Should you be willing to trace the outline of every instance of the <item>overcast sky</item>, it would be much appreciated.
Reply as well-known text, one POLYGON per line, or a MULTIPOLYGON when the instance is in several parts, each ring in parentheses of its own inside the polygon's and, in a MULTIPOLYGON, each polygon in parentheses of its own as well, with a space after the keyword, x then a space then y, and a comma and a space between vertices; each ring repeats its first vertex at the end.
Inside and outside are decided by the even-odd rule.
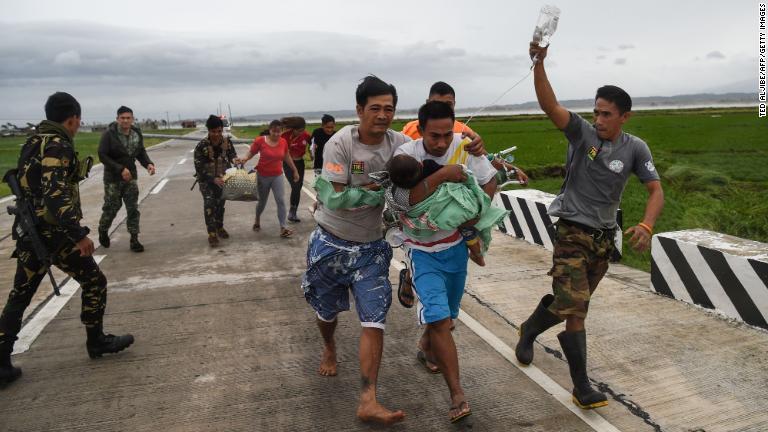
MULTIPOLYGON (((527 46, 543 2, 500 0, 451 1, 395 0, 375 2, 330 0, 311 2, 287 0, 265 2, 209 1, 83 1, 71 2, 26 0, 6 9, 0 21, 0 119, 39 121, 45 98, 55 90, 68 91, 81 101, 85 122, 112 120, 119 104, 131 105, 138 118, 153 117, 202 117, 229 103, 234 115, 354 109, 354 89, 363 76, 372 73, 397 86, 401 108, 414 108, 422 103, 432 82, 442 79, 456 88, 458 107, 487 105, 528 71, 527 46)), ((757 0, 680 2, 668 1, 571 1, 547 2, 561 7, 560 23, 548 54, 547 69, 558 99, 592 98, 595 88, 609 82, 623 87, 633 96, 666 96, 685 93, 742 91, 757 93, 757 0)), ((531 77, 499 101, 499 105, 535 100, 531 77)))

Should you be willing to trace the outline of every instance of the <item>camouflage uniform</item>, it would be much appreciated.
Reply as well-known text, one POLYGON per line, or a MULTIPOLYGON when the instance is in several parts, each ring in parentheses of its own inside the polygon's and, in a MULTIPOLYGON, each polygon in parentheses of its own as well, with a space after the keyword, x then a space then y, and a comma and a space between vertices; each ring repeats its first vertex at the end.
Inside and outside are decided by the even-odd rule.
POLYGON ((213 182, 214 178, 223 176, 226 169, 232 167, 232 162, 237 156, 236 151, 228 137, 224 137, 220 145, 213 145, 207 137, 198 143, 194 151, 194 157, 195 173, 203 199, 205 224, 209 234, 215 233, 222 228, 225 208, 225 201, 222 197, 222 189, 213 182))
POLYGON ((124 201, 127 212, 126 226, 129 233, 136 236, 139 232, 140 213, 138 207, 138 199, 139 193, 137 181, 137 171, 135 165, 137 159, 145 168, 152 163, 148 156, 143 143, 143 136, 137 127, 132 127, 130 134, 126 135, 120 131, 117 123, 113 122, 103 134, 99 146, 99 157, 104 165, 104 202, 99 223, 99 231, 104 232, 108 231, 124 201), (125 182, 122 178, 122 171, 126 167, 131 172, 132 180, 125 182))
POLYGON ((104 203, 102 209, 102 214, 99 223, 99 231, 108 231, 113 221, 121 207, 124 200, 126 206, 127 216, 126 222, 127 230, 130 234, 137 234, 141 231, 139 229, 140 213, 138 203, 139 190, 136 179, 127 182, 123 181, 117 182, 104 182, 104 203))
POLYGON ((608 269, 609 261, 614 249, 614 230, 596 230, 589 232, 583 228, 570 223, 559 221, 556 226, 556 241, 554 245, 553 260, 553 265, 548 274, 553 277, 552 285, 554 297, 554 301, 549 305, 548 310, 561 318, 565 318, 570 315, 582 318, 586 318, 591 295, 608 269))
MULTIPOLYGON (((80 225, 82 214, 79 197, 80 164, 71 139, 59 124, 43 120, 40 126, 40 134, 29 138, 23 148, 19 163, 19 183, 27 200, 32 203, 39 218, 38 231, 52 257, 52 263, 80 283, 82 291, 81 321, 88 329, 101 327, 106 303, 106 292, 107 280, 92 257, 81 257, 74 244, 89 234, 89 229, 80 225)), ((23 315, 47 270, 47 266, 36 258, 30 245, 26 240, 16 239, 17 243, 13 256, 17 258, 17 267, 13 287, 0 317, 0 346, 7 343, 13 344, 20 329, 23 315)))

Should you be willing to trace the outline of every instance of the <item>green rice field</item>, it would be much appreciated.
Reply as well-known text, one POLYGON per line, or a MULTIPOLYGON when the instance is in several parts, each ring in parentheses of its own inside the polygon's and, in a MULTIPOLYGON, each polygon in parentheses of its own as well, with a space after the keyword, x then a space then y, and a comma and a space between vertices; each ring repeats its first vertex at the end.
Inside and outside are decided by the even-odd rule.
MULTIPOLYGON (((758 117, 756 109, 742 109, 713 109, 638 111, 625 126, 625 131, 641 138, 649 144, 665 190, 665 208, 655 227, 655 232, 701 228, 768 243, 768 122, 758 117)), ((495 151, 516 145, 516 164, 528 172, 531 177, 530 187, 552 193, 559 191, 567 145, 565 138, 544 116, 483 117, 472 120, 470 126, 482 136, 489 151, 495 151)), ((624 192, 622 204, 625 226, 637 223, 643 216, 647 193, 644 186, 633 176, 624 192)), ((623 263, 649 272, 650 266, 650 253, 635 253, 625 242, 623 263)), ((254 137, 262 128, 239 128, 234 132, 241 137, 254 137)), ((400 131, 405 121, 395 121, 392 128, 400 131)), ((592 113, 584 113, 585 118, 590 119, 592 113)), ((309 132, 318 125, 308 125, 309 132)))

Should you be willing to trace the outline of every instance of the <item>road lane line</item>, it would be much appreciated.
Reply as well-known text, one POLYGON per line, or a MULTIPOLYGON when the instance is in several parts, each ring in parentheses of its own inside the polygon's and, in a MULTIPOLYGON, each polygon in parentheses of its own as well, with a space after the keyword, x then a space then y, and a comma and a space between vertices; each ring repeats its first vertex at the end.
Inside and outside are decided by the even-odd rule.
MULTIPOLYGON (((41 304, 40 308, 32 317, 29 321, 25 323, 19 333, 19 341, 15 346, 14 354, 27 351, 32 343, 44 328, 48 321, 54 318, 61 309, 63 305, 55 309, 48 309, 52 303, 56 303, 62 300, 65 296, 65 288, 71 283, 75 283, 75 292, 79 285, 70 279, 61 290, 62 296, 54 296, 52 292, 41 304), (40 321, 36 321, 43 311, 50 315, 46 322, 38 329, 32 328, 33 325, 40 326, 40 321), (32 335, 30 339, 26 342, 21 339, 24 334, 32 335)), ((168 176, 176 164, 170 164, 162 175, 160 181, 154 186, 150 192, 139 199, 140 206, 150 193, 158 193, 169 179, 168 176)), ((123 224, 127 217, 124 215, 120 220, 113 223, 110 233, 110 235, 114 233, 123 224)), ((98 264, 105 256, 104 255, 93 255, 98 264)), ((97 251, 101 247, 97 243, 96 247, 97 251)), ((63 302, 66 303, 66 298, 63 302)))
POLYGON ((185 158, 181 159, 178 163, 178 165, 180 165, 184 164, 187 160, 187 158, 185 158))
POLYGON ((501 355, 564 406, 597 432, 621 432, 594 410, 582 410, 573 403, 571 394, 534 365, 522 366, 516 360, 514 350, 462 309, 459 314, 458 319, 479 336, 501 355))
MULTIPOLYGON (((572 394, 562 387, 534 365, 523 366, 517 362, 513 349, 480 323, 469 315, 465 310, 460 309, 458 319, 513 365, 522 372, 564 406, 580 418, 597 432, 621 432, 594 410, 583 410, 577 407, 571 400, 572 394)), ((393 258, 390 265, 398 271, 404 269, 404 265, 393 258)))
POLYGON ((167 183, 168 183, 169 179, 167 178, 163 178, 152 190, 150 193, 153 194, 158 194, 167 183))
MULTIPOLYGON (((15 344, 13 354, 19 354, 27 351, 45 328, 49 322, 57 316, 60 311, 79 288, 80 284, 70 276, 66 283, 60 288, 61 296, 52 296, 46 303, 21 330, 18 335, 18 340, 15 344)), ((94 255, 94 259, 98 265, 107 255, 94 255)))

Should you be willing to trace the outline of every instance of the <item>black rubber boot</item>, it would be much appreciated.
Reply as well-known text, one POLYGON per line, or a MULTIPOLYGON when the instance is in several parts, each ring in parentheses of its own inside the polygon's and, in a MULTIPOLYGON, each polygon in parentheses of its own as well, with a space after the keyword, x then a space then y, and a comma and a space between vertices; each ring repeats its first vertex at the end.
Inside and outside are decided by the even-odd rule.
POLYGON ((98 230, 99 234, 98 240, 101 245, 101 246, 105 248, 109 248, 110 246, 110 239, 107 231, 98 230))
POLYGON ((4 340, 0 340, 0 387, 4 387, 6 385, 11 383, 17 379, 22 375, 22 371, 19 367, 14 367, 11 362, 11 354, 13 350, 13 343, 3 339, 4 340))
POLYGON ((531 315, 520 327, 519 333, 520 338, 515 348, 515 353, 519 362, 525 365, 529 365, 532 362, 534 354, 533 344, 537 336, 553 326, 563 321, 557 316, 547 310, 548 306, 555 300, 553 294, 546 294, 541 300, 531 315))
POLYGON ((297 216, 297 208, 295 207, 290 207, 289 212, 287 218, 288 221, 297 223, 301 221, 300 220, 297 216))
POLYGON ((607 397, 602 393, 593 389, 589 381, 586 368, 587 360, 586 331, 572 332, 566 332, 564 331, 558 334, 558 338, 569 365, 570 373, 574 386, 572 397, 573 402, 582 409, 592 409, 608 405, 607 397))
POLYGON ((134 252, 142 252, 145 250, 144 249, 143 245, 139 242, 138 238, 138 234, 131 234, 130 243, 130 250, 134 252))
POLYGON ((104 335, 102 326, 96 326, 91 328, 86 328, 88 337, 86 345, 89 357, 93 359, 102 357, 103 354, 116 353, 125 349, 134 343, 134 337, 130 334, 118 336, 109 334, 104 335))

